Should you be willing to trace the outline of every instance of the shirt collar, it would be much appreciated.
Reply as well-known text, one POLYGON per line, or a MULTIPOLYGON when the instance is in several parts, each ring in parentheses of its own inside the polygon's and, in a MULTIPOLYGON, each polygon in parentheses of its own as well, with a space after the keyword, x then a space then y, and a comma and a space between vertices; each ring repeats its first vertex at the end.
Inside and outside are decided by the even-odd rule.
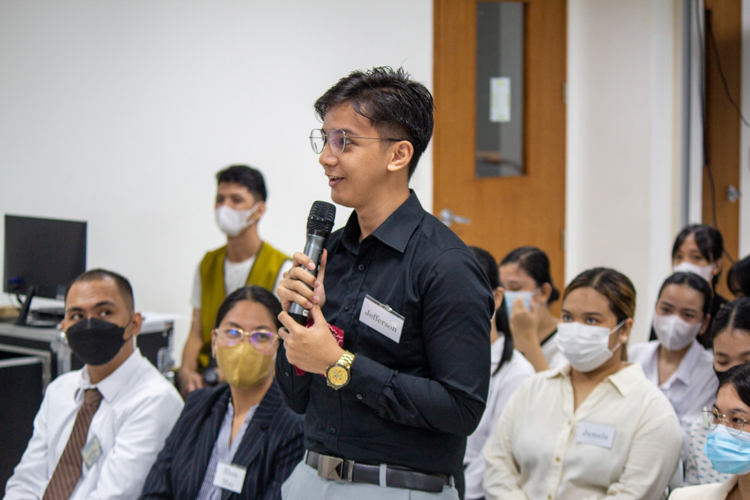
POLYGON ((695 367, 701 354, 704 349, 702 345, 695 339, 681 361, 674 375, 675 379, 681 380, 685 385, 689 385, 691 381, 693 368, 695 367))
POLYGON ((143 357, 137 347, 132 354, 112 373, 97 384, 92 384, 90 378, 87 367, 81 370, 81 378, 79 388, 76 392, 75 396, 76 400, 83 397, 83 391, 92 388, 97 388, 102 395, 104 400, 110 402, 114 400, 122 388, 131 384, 134 375, 143 357))
MULTIPOLYGON (((642 369, 640 365, 636 363, 631 363, 626 365, 616 373, 613 374, 604 379, 602 382, 608 382, 613 385, 616 390, 625 398, 645 377, 642 369)), ((550 379, 557 378, 570 378, 571 370, 571 365, 567 363, 557 368, 546 371, 546 378, 550 379)))
MULTIPOLYGON (((410 196, 373 232, 371 236, 403 254, 412 235, 423 219, 426 213, 414 192, 410 189, 410 196)), ((341 241, 346 248, 356 254, 361 232, 356 212, 353 211, 344 229, 344 233, 341 241)))

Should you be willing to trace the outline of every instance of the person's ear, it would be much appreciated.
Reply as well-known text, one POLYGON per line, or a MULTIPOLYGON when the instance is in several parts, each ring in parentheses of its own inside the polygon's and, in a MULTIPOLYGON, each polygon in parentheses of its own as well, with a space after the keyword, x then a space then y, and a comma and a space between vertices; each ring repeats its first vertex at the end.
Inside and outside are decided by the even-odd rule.
POLYGON ((251 215, 251 219, 255 219, 256 221, 260 220, 265 213, 266 209, 266 205, 265 201, 260 201, 256 203, 257 207, 255 211, 251 215))
POLYGON ((713 276, 719 275, 721 272, 723 268, 723 257, 719 257, 714 263, 713 270, 713 276))
POLYGON ((135 337, 140 333, 142 326, 143 321, 143 317, 140 312, 135 312, 132 316, 129 324, 126 329, 125 334, 131 333, 128 339, 135 337))
POLYGON ((502 303, 504 295, 504 291, 503 287, 496 287, 493 292, 495 308, 496 312, 500 307, 502 303))
POLYGON ((212 357, 216 359, 216 341, 217 343, 216 336, 216 329, 211 330, 211 341, 212 357))
POLYGON ((552 292, 552 285, 549 283, 544 283, 539 287, 539 291, 537 294, 537 300, 540 305, 546 305, 548 302, 552 292))
POLYGON ((408 141, 399 141, 389 148, 390 156, 387 168, 389 172, 397 172, 405 169, 408 173, 408 168, 414 153, 414 146, 408 141))
POLYGON ((624 322, 619 331, 619 340, 622 345, 627 344, 632 328, 634 321, 632 318, 627 318, 624 322))

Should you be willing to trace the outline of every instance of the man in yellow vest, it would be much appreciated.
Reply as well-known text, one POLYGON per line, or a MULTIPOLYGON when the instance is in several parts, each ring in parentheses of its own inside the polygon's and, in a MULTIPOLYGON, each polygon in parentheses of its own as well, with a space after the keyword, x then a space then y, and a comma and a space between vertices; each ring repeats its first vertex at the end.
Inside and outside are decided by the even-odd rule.
POLYGON ((203 371, 209 364, 211 349, 210 341, 218 310, 227 295, 246 285, 258 285, 273 292, 283 273, 291 268, 292 263, 289 257, 260 239, 258 232, 258 222, 265 212, 267 193, 263 176, 258 170, 242 165, 233 165, 217 173, 218 185, 215 204, 216 225, 227 235, 227 245, 206 254, 196 270, 191 301, 193 308, 192 324, 183 352, 182 364, 177 375, 178 386, 183 396, 204 386, 203 371))

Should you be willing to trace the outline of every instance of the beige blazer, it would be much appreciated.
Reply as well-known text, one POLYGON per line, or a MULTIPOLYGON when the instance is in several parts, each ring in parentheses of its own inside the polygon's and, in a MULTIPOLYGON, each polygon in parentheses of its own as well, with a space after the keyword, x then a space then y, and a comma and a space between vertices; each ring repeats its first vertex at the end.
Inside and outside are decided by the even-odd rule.
POLYGON ((727 482, 714 484, 700 485, 679 488, 673 491, 668 500, 725 500, 730 491, 734 488, 738 480, 738 476, 732 476, 727 482))

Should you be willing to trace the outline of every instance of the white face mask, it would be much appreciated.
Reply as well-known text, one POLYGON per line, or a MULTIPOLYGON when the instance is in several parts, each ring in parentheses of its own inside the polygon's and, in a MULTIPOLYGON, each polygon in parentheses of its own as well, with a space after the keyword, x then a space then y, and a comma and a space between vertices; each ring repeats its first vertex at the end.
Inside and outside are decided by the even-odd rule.
POLYGON ((657 314, 654 317, 653 326, 657 337, 660 343, 669 350, 674 351, 678 351, 686 347, 691 344, 698 334, 702 326, 701 322, 697 324, 692 324, 685 321, 677 315, 671 315, 665 316, 657 314))
POLYGON ((621 344, 617 344, 613 350, 609 350, 609 336, 618 330, 624 324, 624 320, 611 330, 607 328, 575 322, 559 323, 556 338, 557 347, 567 359, 573 368, 582 373, 590 372, 598 368, 612 357, 614 352, 621 344))
POLYGON ((224 205, 215 210, 215 219, 218 226, 222 232, 229 236, 236 236, 255 223, 257 219, 250 219, 251 215, 258 209, 259 205, 257 202, 251 209, 242 211, 236 210, 224 205))
POLYGON ((698 275, 710 283, 713 278, 713 271, 714 267, 712 263, 706 266, 698 266, 694 264, 687 261, 684 261, 677 265, 673 267, 673 272, 690 272, 698 275))

